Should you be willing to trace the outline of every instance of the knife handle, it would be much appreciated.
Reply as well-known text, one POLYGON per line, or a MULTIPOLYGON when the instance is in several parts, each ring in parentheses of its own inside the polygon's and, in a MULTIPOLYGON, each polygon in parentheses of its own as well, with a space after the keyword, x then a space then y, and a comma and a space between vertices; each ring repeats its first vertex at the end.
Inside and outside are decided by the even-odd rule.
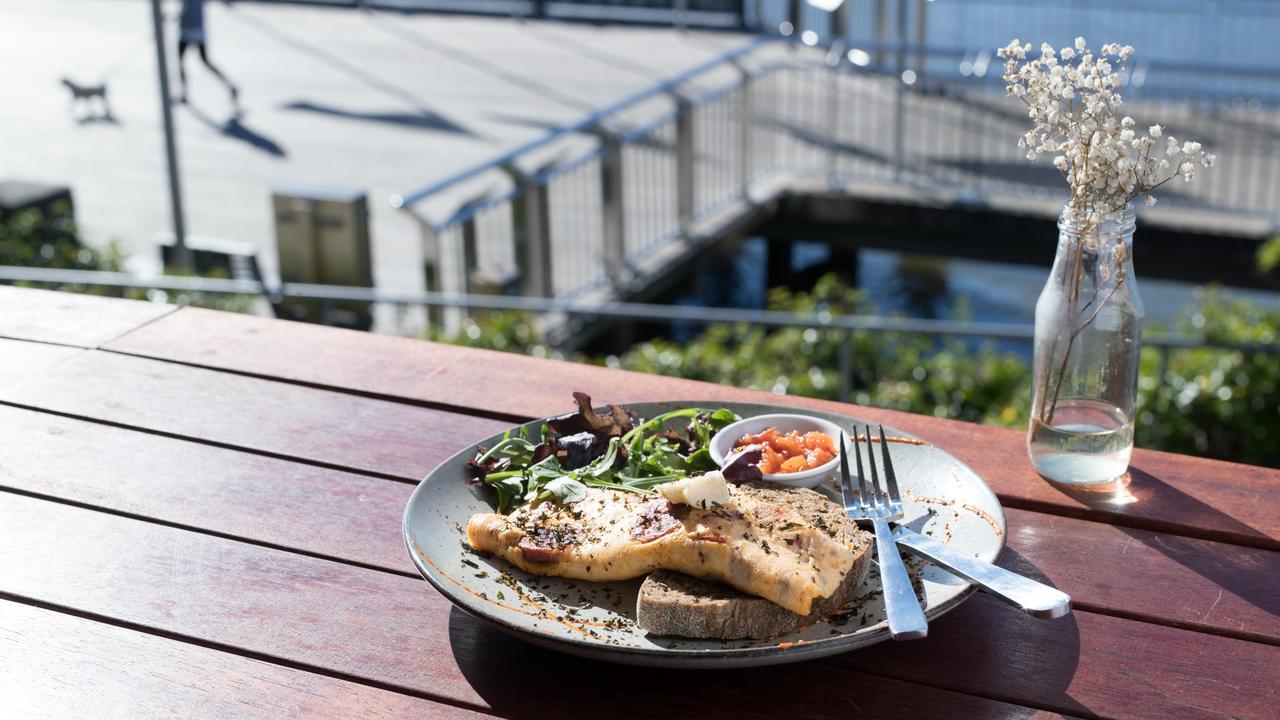
POLYGON ((994 596, 1021 609, 1033 617, 1049 619, 1064 616, 1070 612, 1070 597, 1061 591, 994 565, 963 554, 932 538, 899 525, 892 531, 897 544, 917 555, 924 557, 954 574, 975 584, 994 596))

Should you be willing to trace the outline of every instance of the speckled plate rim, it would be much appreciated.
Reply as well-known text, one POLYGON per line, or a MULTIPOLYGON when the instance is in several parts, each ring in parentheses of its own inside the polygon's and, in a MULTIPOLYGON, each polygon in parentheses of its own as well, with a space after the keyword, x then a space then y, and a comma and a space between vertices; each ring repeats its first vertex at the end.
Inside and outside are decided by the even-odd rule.
MULTIPOLYGON (((623 647, 592 639, 560 638, 539 633, 485 611, 486 607, 455 588, 456 580, 445 577, 421 557, 409 526, 430 482, 448 482, 450 478, 436 477, 438 471, 474 454, 476 446, 490 444, 504 433, 497 433, 467 446, 438 465, 421 480, 406 504, 402 520, 402 532, 406 549, 420 573, 431 585, 454 605, 472 617, 503 632, 538 646, 585 658, 639 666, 701 668, 708 669, 772 665, 804 661, 843 653, 890 639, 886 621, 863 628, 855 632, 803 643, 715 649, 658 649, 623 647)), ((982 496, 984 508, 995 523, 997 542, 978 559, 994 563, 1006 547, 1007 525, 1003 507, 995 493, 973 469, 950 453, 916 435, 885 425, 886 434, 917 440, 944 454, 960 469, 968 473, 970 484, 965 494, 982 496)), ((831 420, 846 427, 868 423, 865 419, 839 413, 788 406, 715 400, 679 400, 621 403, 621 407, 631 409, 640 406, 665 405, 676 407, 726 407, 745 417, 745 407, 754 415, 770 412, 808 413, 831 420)), ((926 618, 931 622, 959 606, 979 588, 968 583, 952 597, 926 609, 926 618)), ((511 426, 511 432, 527 425, 536 429, 545 418, 511 426)))

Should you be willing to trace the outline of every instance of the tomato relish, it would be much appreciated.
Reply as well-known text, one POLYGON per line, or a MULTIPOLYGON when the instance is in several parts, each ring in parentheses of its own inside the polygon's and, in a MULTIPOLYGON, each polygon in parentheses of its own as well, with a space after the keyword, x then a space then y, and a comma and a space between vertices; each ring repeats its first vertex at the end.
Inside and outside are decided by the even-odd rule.
POLYGON ((775 427, 770 427, 760 433, 745 435, 735 443, 735 449, 751 446, 756 446, 762 449, 762 458, 758 466, 762 473, 795 473, 819 467, 832 460, 835 456, 834 440, 826 434, 819 431, 779 433, 775 427))

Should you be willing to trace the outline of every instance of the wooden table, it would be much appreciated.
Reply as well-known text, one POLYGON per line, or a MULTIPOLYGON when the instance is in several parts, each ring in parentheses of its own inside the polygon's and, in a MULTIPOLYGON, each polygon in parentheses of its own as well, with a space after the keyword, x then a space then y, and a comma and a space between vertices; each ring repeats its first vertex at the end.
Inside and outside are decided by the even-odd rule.
POLYGON ((1276 718, 1280 708, 1280 471, 1148 451, 1134 453, 1132 503, 1110 504, 1057 491, 1036 477, 1024 456, 1023 433, 900 413, 239 315, 0 287, 0 717, 445 717, 482 715, 584 717, 1036 717, 1276 718), (447 455, 514 422, 565 411, 576 388, 609 402, 667 399, 763 400, 849 412, 896 425, 956 453, 991 484, 1006 507, 1010 533, 1001 564, 1059 586, 1075 598, 1075 613, 1057 621, 1032 620, 980 594, 934 624, 926 641, 884 644, 827 660, 764 669, 679 673, 594 663, 539 649, 498 633, 454 609, 416 574, 400 540, 401 512, 417 480, 447 455))

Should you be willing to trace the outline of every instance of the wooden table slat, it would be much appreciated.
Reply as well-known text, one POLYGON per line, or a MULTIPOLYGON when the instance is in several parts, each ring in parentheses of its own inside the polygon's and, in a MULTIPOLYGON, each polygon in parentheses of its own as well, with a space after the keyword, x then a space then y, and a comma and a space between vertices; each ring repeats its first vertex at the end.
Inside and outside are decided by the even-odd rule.
POLYGON ((999 564, 1027 576, 1047 581, 1071 595, 1076 606, 1280 645, 1280 553, 1254 548, 1116 526, 1020 510, 1006 510, 1010 537, 999 564))
POLYGON ((51 367, 83 351, 77 348, 59 345, 0 339, 0 389, 7 388, 44 373, 51 367))
POLYGON ((911 414, 759 392, 710 384, 384 336, 187 308, 121 337, 107 346, 111 350, 168 360, 518 418, 540 417, 569 410, 571 391, 584 390, 603 403, 671 399, 706 399, 764 401, 850 413, 898 426, 938 444, 970 464, 1011 505, 1223 541, 1280 550, 1280 516, 1268 502, 1280 482, 1280 469, 1269 469, 1144 450, 1134 452, 1131 490, 1136 502, 1116 504, 1085 494, 1069 494, 1046 483, 1031 470, 1020 431, 954 422, 911 414))
POLYGON ((439 447, 457 448, 457 438, 479 439, 510 426, 505 422, 163 362, 98 351, 88 351, 52 367, 38 377, 0 391, 0 400, 21 405, 341 467, 418 480, 443 458, 439 447))
MULTIPOLYGON (((0 406, 0 435, 11 441, 0 455, 0 487, 41 495, 278 547, 417 576, 400 537, 400 518, 413 486, 33 411, 0 406), (323 518, 325 532, 314 532, 316 518, 323 518)), ((1199 630, 1254 638, 1280 644, 1280 553, 1124 528, 1014 509, 1008 511, 1009 545, 1001 562, 1027 575, 1041 577, 1072 594, 1077 602, 1103 612, 1145 616, 1199 630)), ((443 445, 435 449, 442 458, 455 448, 443 445)))
MULTIPOLYGON (((271 545, 418 576, 405 550, 399 522, 414 485, 329 469, 28 410, 0 406, 0 436, 8 440, 0 454, 0 487, 271 545), (316 532, 317 520, 324 523, 324 532, 316 532)), ((450 449, 438 450, 441 460, 450 449)))
POLYGON ((482 713, 287 667, 14 602, 0 601, 0 677, 4 681, 3 714, 11 718, 83 718, 131 720, 154 717, 188 717, 240 719, 293 717, 346 719, 441 718, 483 718, 482 713))
MULTIPOLYGON (((535 653, 530 663, 488 653, 480 624, 457 612, 421 581, 10 494, 0 496, 0 591, 245 650, 470 705, 493 706, 494 697, 523 699, 526 713, 563 711, 565 696, 553 692, 580 664, 515 643, 522 653, 535 653)), ((928 641, 886 644, 827 661, 775 668, 698 675, 698 695, 720 703, 745 687, 771 687, 770 695, 735 708, 745 715, 771 717, 803 700, 813 702, 812 679, 839 670, 855 670, 1072 714, 1116 716, 1142 712, 1164 717, 1263 716, 1274 707, 1280 682, 1280 647, 1081 612, 1055 623, 1034 620, 980 595, 933 625, 928 641), (1133 654, 1142 648, 1160 648, 1134 663, 1133 654)), ((672 682, 689 683, 688 673, 628 670, 628 706, 661 705, 672 682)), ((618 686, 598 682, 577 687, 572 702, 584 712, 617 709, 618 686)), ((701 700, 685 696, 680 700, 695 707, 701 700)))
POLYGON ((176 306, 164 304, 0 285, 0 337, 94 348, 175 310, 176 306))

